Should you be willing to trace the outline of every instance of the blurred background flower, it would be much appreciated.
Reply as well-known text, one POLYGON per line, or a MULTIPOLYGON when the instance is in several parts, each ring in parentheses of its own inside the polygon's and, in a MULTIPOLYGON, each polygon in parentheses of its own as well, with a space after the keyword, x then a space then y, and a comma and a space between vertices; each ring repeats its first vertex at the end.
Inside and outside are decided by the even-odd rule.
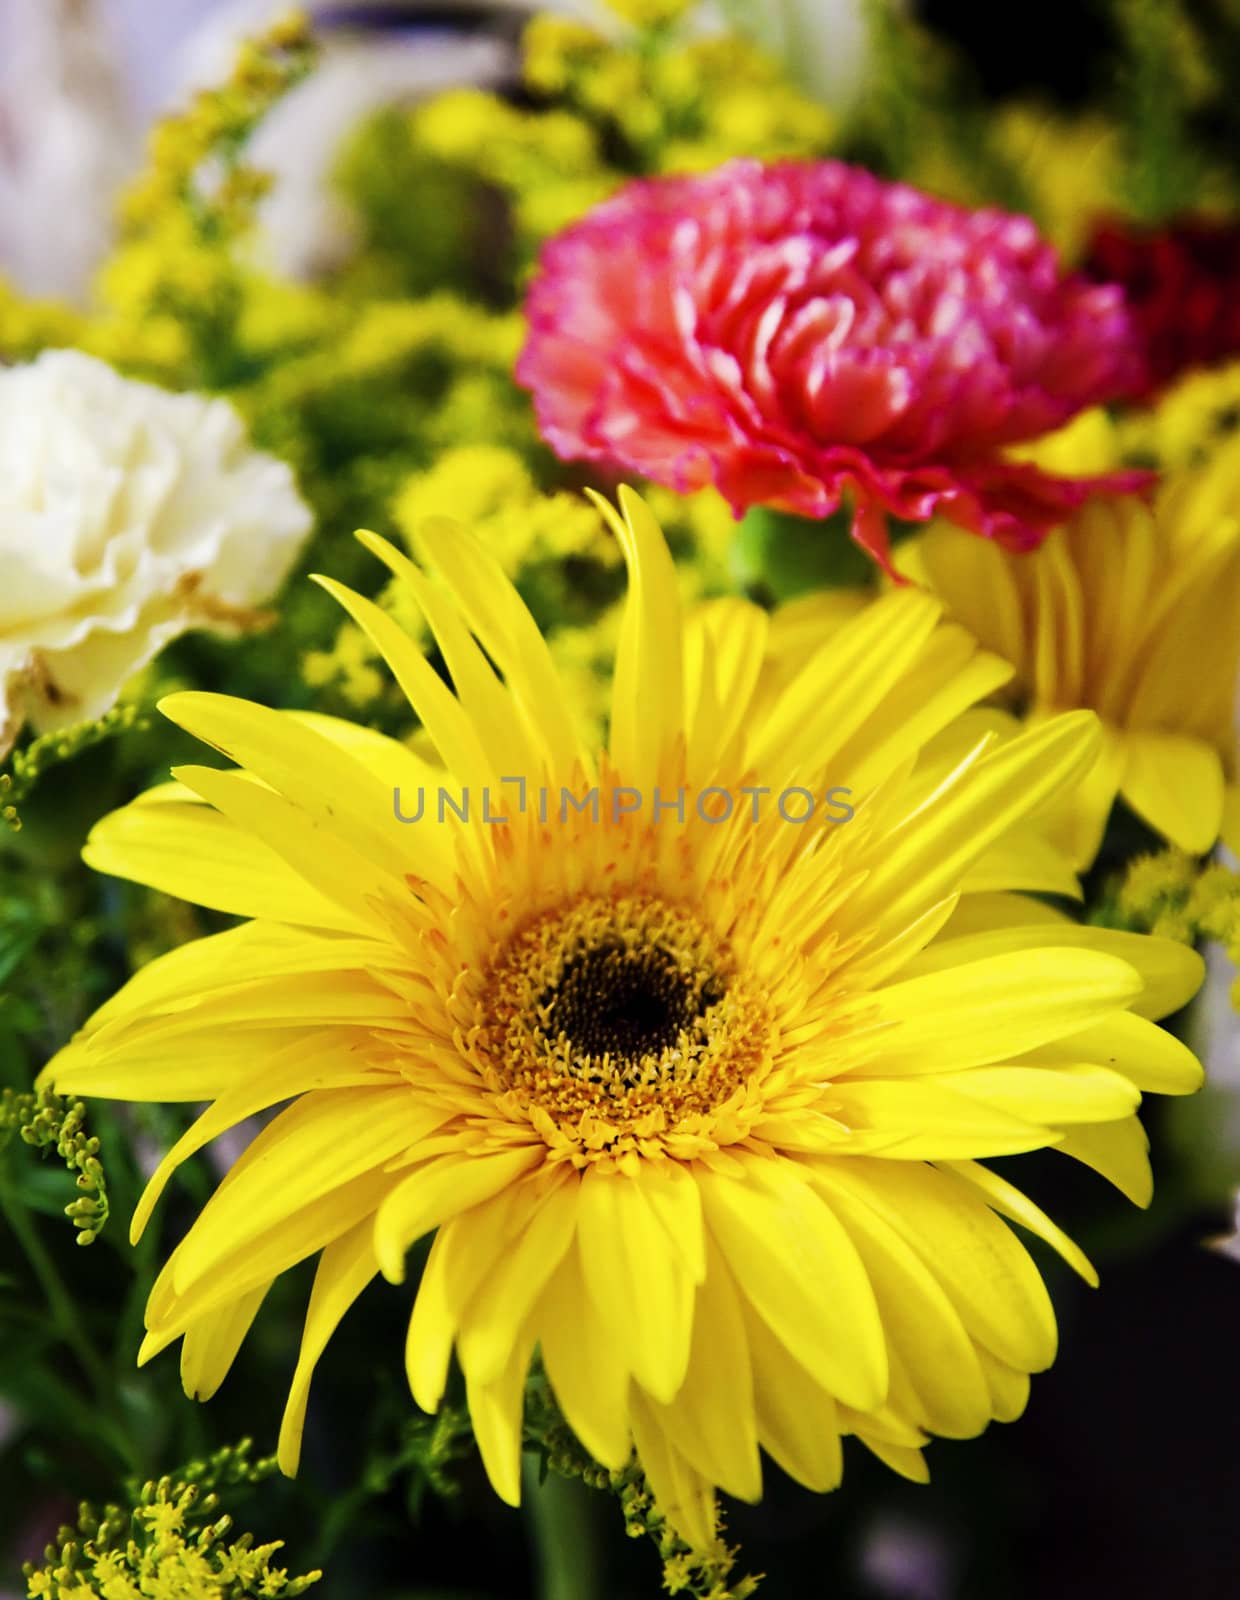
POLYGON ((125 683, 175 636, 194 626, 236 632, 263 624, 257 606, 276 592, 310 531, 312 519, 286 464, 250 448, 241 419, 225 401, 168 393, 122 377, 95 358, 67 350, 44 352, 33 364, 0 370, 0 554, 6 577, 0 596, 0 754, 7 754, 27 717, 39 733, 97 719, 112 707, 125 683))

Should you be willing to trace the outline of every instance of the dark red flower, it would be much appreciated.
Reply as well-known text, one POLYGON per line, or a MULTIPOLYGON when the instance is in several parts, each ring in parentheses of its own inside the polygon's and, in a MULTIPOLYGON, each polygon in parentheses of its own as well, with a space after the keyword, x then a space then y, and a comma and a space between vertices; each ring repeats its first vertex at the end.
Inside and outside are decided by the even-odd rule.
POLYGON ((1030 548, 1093 491, 1137 487, 1140 474, 1070 480, 1006 458, 1003 447, 1052 431, 1084 407, 1127 391, 1140 376, 1130 320, 1119 289, 1064 275, 1030 219, 990 210, 970 211, 838 162, 772 165, 739 159, 705 175, 634 182, 547 245, 528 300, 529 335, 518 366, 518 379, 532 391, 542 434, 563 459, 596 459, 685 491, 715 482, 738 515, 758 503, 820 518, 836 509, 847 490, 855 503, 853 537, 887 563, 887 513, 915 522, 941 514, 1012 549, 1030 548))
POLYGON ((1104 219, 1096 228, 1089 243, 1085 267, 1091 277, 1117 282, 1123 286, 1144 348, 1146 371, 1140 394, 1150 397, 1188 369, 1216 364, 1240 355, 1240 226, 1235 222, 1186 216, 1159 229, 1147 229, 1119 219, 1104 219))

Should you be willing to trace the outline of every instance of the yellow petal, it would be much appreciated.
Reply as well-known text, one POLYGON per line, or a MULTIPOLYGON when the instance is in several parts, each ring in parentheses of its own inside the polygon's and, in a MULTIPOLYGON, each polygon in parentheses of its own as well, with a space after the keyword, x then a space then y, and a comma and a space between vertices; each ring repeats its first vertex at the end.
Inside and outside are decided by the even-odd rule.
POLYGON ((452 597, 435 588, 416 567, 387 541, 370 534, 360 534, 360 541, 380 557, 412 596, 429 625, 448 668, 456 694, 483 743, 492 766, 496 773, 530 777, 531 783, 542 776, 548 757, 539 740, 537 720, 526 723, 525 708, 507 690, 475 642, 452 597))
POLYGON ((176 768, 177 777, 245 832, 251 833, 279 855, 301 878, 352 915, 362 926, 383 931, 386 925, 376 913, 376 873, 371 864, 342 837, 339 830, 300 811, 298 807, 277 794, 249 780, 244 774, 203 767, 176 768))
POLYGON ((1162 559, 1160 531, 1150 510, 1134 496, 1118 498, 1099 496, 1086 503, 1057 538, 1064 539, 1088 599, 1089 625, 1085 631, 1086 679, 1091 689, 1091 701, 1104 717, 1120 718, 1131 702, 1132 682, 1151 622, 1151 597, 1157 602, 1157 569, 1162 559))
POLYGON ((83 860, 95 871, 134 881, 203 907, 233 915, 355 931, 366 924, 314 888, 269 846, 187 792, 185 803, 152 802, 145 796, 103 818, 93 829, 82 851, 83 860))
POLYGON ((952 895, 930 908, 912 923, 881 945, 867 949, 863 948, 848 966, 851 977, 866 990, 876 989, 905 966, 940 934, 949 923, 953 924, 961 896, 952 895))
POLYGON ((229 1371, 270 1287, 268 1282, 197 1320, 186 1332, 182 1346, 180 1371, 184 1391, 191 1399, 206 1401, 215 1394, 229 1371))
POLYGON ((222 934, 196 940, 146 965, 102 1007, 44 1070, 39 1081, 78 1086, 86 1093, 137 1099, 208 1099, 231 1090, 246 1067, 255 1067, 286 1046, 331 1046, 354 1068, 351 1053, 365 1038, 348 1030, 351 1023, 367 1025, 400 1016, 404 1002, 371 973, 394 954, 366 941, 319 939, 309 931, 253 922, 222 934), (241 1052, 223 1047, 217 1025, 233 1027, 244 1042, 241 1052))
MULTIPOLYGON (((1071 1061, 1056 1066, 1015 1064, 976 1068, 965 1072, 940 1075, 935 1082, 1015 1116, 1039 1123, 1066 1124, 1112 1120, 1132 1113, 1140 1102, 1140 1093, 1128 1078, 1101 1066, 1071 1061)), ((1005 1153, 996 1148, 993 1155, 1005 1153)))
POLYGON ((995 1419, 1000 1422, 1009 1422, 1021 1417, 1027 1404, 1031 1386, 1029 1376, 1000 1361, 982 1346, 976 1346, 977 1353, 990 1390, 992 1408, 995 1419))
POLYGON ((1083 647, 1083 601, 1080 580, 1074 568, 1061 532, 1047 539, 1027 565, 1033 590, 1032 611, 1036 623, 1029 666, 1034 700, 1040 705, 1079 705, 1082 695, 1083 647))
POLYGON ((757 1503, 762 1489, 751 1363, 740 1298, 717 1248, 711 1248, 706 1277, 697 1294, 691 1353, 685 1382, 671 1404, 664 1406, 651 1401, 651 1409, 666 1435, 692 1465, 711 1482, 740 1499, 757 1503))
POLYGON ((565 1418, 589 1453, 609 1470, 620 1470, 629 1459, 631 1448, 628 1403, 630 1379, 619 1341, 589 1298, 577 1250, 570 1250, 548 1282, 535 1319, 548 1377, 565 1418))
POLYGON ((885 1340, 871 1285, 854 1246, 840 1223, 800 1174, 792 1162, 745 1157, 745 1178, 739 1179, 704 1170, 700 1179, 708 1227, 752 1307, 792 1355, 831 1393, 865 1410, 883 1401, 887 1380, 885 1340))
POLYGON ((461 1226, 467 1232, 480 1225, 483 1214, 498 1207, 519 1208, 524 1216, 515 1226, 511 1246, 495 1259, 492 1269, 469 1304, 460 1328, 458 1347, 463 1370, 472 1382, 487 1384, 498 1381, 506 1367, 519 1334, 545 1284, 572 1245, 576 1228, 579 1180, 572 1172, 557 1176, 554 1185, 536 1197, 526 1183, 462 1215, 461 1226))
MULTIPOLYGON (((1186 733, 1230 737, 1233 729, 1237 654, 1236 632, 1231 623, 1240 607, 1240 562, 1234 530, 1235 481, 1229 486, 1228 514, 1211 518, 1213 526, 1195 541, 1197 549, 1180 547, 1168 562, 1169 578, 1157 598, 1163 605, 1139 658, 1138 676, 1131 692, 1129 723, 1136 729, 1178 729, 1186 733)), ((1169 512, 1167 522, 1174 527, 1176 512, 1169 512)))
POLYGON ((405 1354, 407 1375, 412 1396, 417 1404, 429 1414, 437 1411, 446 1385, 457 1324, 450 1305, 447 1288, 447 1265, 453 1231, 457 1218, 437 1230, 420 1280, 408 1327, 405 1354))
POLYGON ((515 1507, 521 1503, 521 1457, 525 1384, 534 1345, 533 1337, 526 1332, 519 1337, 499 1378, 488 1385, 467 1379, 467 1400, 472 1429, 492 1487, 505 1503, 515 1507))
POLYGON ((625 781, 645 790, 653 787, 685 725, 682 643, 683 626, 677 577, 665 539, 645 503, 625 486, 619 491, 620 517, 600 495, 589 494, 609 523, 621 544, 629 577, 614 668, 609 743, 611 758, 625 781))
POLYGON ((963 765, 891 832, 867 878, 848 905, 848 925, 859 929, 905 923, 959 887, 960 880, 982 853, 1013 824, 1030 815, 1045 798, 1076 777, 1094 758, 1097 747, 1097 719, 1087 711, 1062 715, 983 752, 975 761, 963 765))
POLYGON ((921 1409, 919 1424, 951 1437, 969 1437, 983 1430, 990 1418, 989 1393, 972 1342, 934 1273, 900 1237, 838 1177, 836 1168, 824 1163, 814 1169, 814 1185, 839 1216, 860 1254, 873 1285, 886 1338, 907 1371, 921 1409))
POLYGON ((1013 828, 1010 833, 992 843, 963 876, 959 887, 966 894, 1015 891, 1055 895, 1080 900, 1081 890, 1071 856, 1059 845, 1035 830, 1035 823, 1013 828))
POLYGON ((579 765, 588 776, 594 771, 590 755, 577 737, 572 709, 546 643, 534 619, 492 555, 467 531, 445 519, 432 517, 420 525, 416 538, 419 548, 446 579, 476 635, 526 712, 535 714, 555 769, 567 773, 579 765))
POLYGON ((864 1152, 900 1160, 920 1160, 972 1155, 1016 1154, 1039 1148, 1048 1142, 1047 1130, 1032 1120, 981 1104, 967 1095, 954 1092, 970 1074, 956 1074, 949 1085, 939 1078, 907 1077, 890 1080, 875 1078, 842 1078, 830 1089, 831 1116, 850 1130, 841 1147, 849 1153, 864 1152))
POLYGON ((703 1475, 696 1471, 663 1431, 641 1391, 635 1388, 632 1400, 632 1421, 635 1444, 641 1464, 654 1494, 657 1506, 676 1532, 693 1548, 700 1551, 709 1549, 715 1537, 717 1517, 713 1487, 703 1475))
POLYGON ((404 1086, 392 1085, 382 1087, 316 1090, 305 1093, 261 1131, 229 1177, 205 1206, 180 1247, 173 1284, 183 1294, 195 1280, 209 1274, 220 1260, 239 1252, 302 1207, 373 1169, 419 1140, 442 1120, 442 1112, 417 1100, 404 1086))
POLYGON ((836 760, 847 739, 880 707, 895 684, 907 676, 938 622, 942 606, 929 595, 911 588, 887 593, 841 627, 815 651, 769 711, 753 739, 752 756, 762 771, 777 768, 790 777, 819 772, 836 760))
POLYGON ((1195 1092, 1204 1082, 1204 1070, 1192 1052, 1168 1030, 1132 1012, 1123 1012, 1035 1051, 1027 1059, 1056 1064, 1072 1061, 1092 1061, 1104 1063, 1125 1076, 1139 1091, 1178 1095, 1195 1092))
MULTIPOLYGON (((1125 960, 1096 950, 1055 946, 1060 931, 1041 928, 1042 949, 1027 945, 1018 951, 996 953, 959 965, 940 963, 940 954, 966 941, 943 942, 928 948, 906 969, 917 972, 873 996, 879 1019, 896 1025, 876 1038, 874 1061, 858 1069, 864 1076, 956 1070, 1006 1059, 1071 1032, 1118 1011, 1142 991, 1142 979, 1125 960)), ((978 946, 993 937, 980 934, 978 946)))
POLYGON ((473 1154, 466 1151, 438 1156, 423 1164, 394 1188, 375 1219, 375 1249, 383 1274, 392 1284, 404 1281, 404 1256, 410 1245, 443 1222, 500 1192, 543 1160, 539 1147, 528 1145, 494 1154, 473 1154))
POLYGON ((705 1238, 699 1189, 689 1169, 674 1161, 642 1161, 633 1181, 637 1182, 650 1208, 659 1219, 693 1282, 700 1285, 706 1274, 705 1238))
POLYGON ((173 1252, 153 1287, 147 1309, 148 1339, 144 1342, 140 1363, 170 1344, 200 1317, 270 1281, 326 1245, 377 1209, 392 1180, 381 1172, 369 1172, 308 1203, 241 1249, 220 1260, 211 1273, 199 1278, 183 1293, 173 1289, 173 1279, 179 1264, 179 1251, 173 1252))
MULTIPOLYGON (((437 1229, 419 1285, 406 1341, 406 1367, 413 1399, 426 1411, 437 1411, 447 1378, 453 1343, 466 1314, 490 1277, 499 1268, 510 1245, 515 1241, 532 1210, 520 1193, 533 1194, 537 1178, 513 1186, 519 1197, 513 1199, 501 1192, 495 1199, 452 1216, 437 1229)), ((501 1369, 507 1369, 507 1356, 528 1331, 524 1326, 511 1341, 501 1369)))
POLYGON ((348 1043, 328 1030, 279 1048, 264 1061, 262 1055, 251 1057, 237 1087, 219 1098, 166 1153, 150 1179, 136 1207, 130 1227, 130 1244, 137 1244, 162 1193, 177 1167, 222 1133, 260 1111, 311 1090, 328 1087, 336 1089, 382 1082, 382 1075, 349 1053, 348 1043))
POLYGON ((1126 736, 1106 722, 1101 722, 1098 754, 1093 764, 1075 784, 1068 786, 1045 805, 1038 815, 1037 823, 1080 871, 1086 870, 1093 862, 1101 845, 1107 823, 1122 782, 1127 760, 1126 736))
MULTIPOLYGON (((184 1044, 206 1044, 227 1063, 230 1058, 223 1030, 260 1036, 273 1027, 285 1029, 290 1039, 299 1035, 298 1020, 311 1018, 318 1027, 396 1025, 406 1013, 399 996, 364 972, 315 972, 312 965, 305 974, 264 978, 235 984, 230 988, 207 993, 196 1003, 142 1020, 117 1019, 83 1040, 57 1069, 57 1080, 75 1078, 95 1096, 115 1092, 107 1086, 129 1073, 140 1081, 140 1068, 162 1049, 175 1062, 184 1044)), ((220 1072, 210 1094, 217 1094, 236 1077, 235 1069, 220 1072)), ((176 1078, 176 1065, 169 1069, 169 1078, 176 1078)))
POLYGON ((950 925, 943 938, 927 948, 911 963, 909 970, 918 974, 941 972, 1003 953, 1034 952, 1052 945, 1062 952, 1074 950, 1087 951, 1123 962, 1140 976, 1143 986, 1128 1007, 1138 1016, 1156 1019, 1180 1009, 1198 991, 1204 975, 1204 964, 1197 952, 1177 942, 1160 937, 1058 921, 1052 927, 1042 920, 1024 926, 1002 927, 953 939, 950 925))
POLYGON ((949 609, 975 636, 1009 662, 1020 663, 1025 660, 1027 646, 1023 604, 1018 580, 1030 576, 1023 566, 1006 560, 1002 551, 971 534, 940 521, 913 542, 903 560, 915 559, 931 589, 946 600, 949 609))
MULTIPOLYGON (((731 752, 734 740, 748 738, 748 719, 763 660, 769 628, 768 614, 756 605, 736 598, 714 600, 698 608, 687 624, 685 645, 687 705, 692 708, 688 731, 687 778, 691 786, 706 787, 731 752)), ((737 770, 746 770, 751 763, 740 753, 734 755, 737 770)))
POLYGON ((930 1473, 920 1449, 890 1444, 880 1439, 871 1431, 856 1430, 858 1438, 876 1457, 897 1474, 913 1482, 924 1484, 930 1482, 930 1473))
POLYGON ((683 1383, 689 1359, 694 1305, 694 1284, 640 1184, 620 1173, 604 1173, 590 1166, 581 1179, 577 1245, 588 1293, 598 1313, 613 1329, 634 1376, 657 1401, 670 1402, 683 1383))
POLYGON ((346 752, 370 771, 381 783, 385 790, 398 785, 413 787, 433 780, 439 770, 417 755, 409 746, 370 727, 342 718, 305 710, 291 710, 283 714, 301 723, 346 752))
POLYGON ((971 1161, 939 1163, 974 1185, 996 1211, 1023 1226, 1047 1243, 1092 1287, 1098 1287, 1098 1275, 1089 1260, 1074 1242, 1024 1194, 989 1169, 971 1161))
MULTIPOLYGON (((926 1433, 910 1419, 908 1411, 899 1407, 890 1399, 882 1406, 863 1413, 842 1404, 839 1408, 840 1423, 845 1436, 852 1434, 860 1438, 870 1438, 902 1448, 916 1449, 929 1442, 926 1433)), ((902 1403, 907 1400, 915 1404, 915 1397, 901 1364, 893 1354, 892 1363, 892 1395, 899 1393, 902 1403)))
MULTIPOLYGON (((1042 923, 1052 927, 1073 927, 1075 923, 1065 912, 1020 893, 986 892, 960 897, 950 920, 944 927, 941 942, 992 930, 1042 923)), ((976 947, 977 954, 985 953, 985 945, 979 941, 976 947)), ((1055 943, 1051 937, 1044 942, 1055 943)))
POLYGON ((478 731, 455 696, 428 663, 418 646, 390 615, 370 601, 333 580, 316 574, 313 579, 339 602, 380 651, 447 768, 460 784, 480 791, 488 785, 496 787, 499 776, 490 763, 478 731))
POLYGON ((1112 1123, 1077 1126, 1068 1131, 1057 1147, 1062 1152, 1090 1167, 1114 1185, 1133 1203, 1143 1208, 1148 1206, 1153 1196, 1153 1180, 1148 1155, 1148 1139, 1137 1117, 1129 1117, 1112 1123))
POLYGON ((1124 738, 1126 757, 1121 793, 1132 809, 1159 833, 1177 847, 1195 855, 1207 853, 1217 841, 1223 824, 1224 774, 1218 751, 1203 741, 1165 733, 1132 730, 1124 738))
POLYGON ((294 976, 308 972, 363 972, 406 965, 399 952, 373 939, 322 937, 318 931, 258 921, 189 942, 141 967, 117 993, 99 1007, 77 1037, 98 1038, 113 1022, 140 1022, 179 1011, 188 1011, 205 995, 235 989, 260 978, 294 976))
POLYGON ((851 783, 863 794, 890 776, 904 761, 923 752, 928 743, 958 720, 962 714, 999 688, 1011 677, 1011 668, 1004 660, 978 649, 976 639, 961 628, 941 624, 925 644, 912 670, 893 686, 867 722, 837 752, 831 768, 833 781, 851 783))
POLYGON ((288 1477, 297 1475, 310 1386, 317 1363, 345 1313, 375 1276, 377 1267, 372 1245, 372 1230, 368 1221, 361 1222, 325 1248, 319 1260, 303 1331, 298 1360, 281 1424, 277 1453, 280 1469, 288 1477))
POLYGON ((158 707, 167 718, 240 765, 293 803, 311 823, 321 826, 328 835, 342 833, 370 865, 374 888, 399 898, 405 886, 405 873, 414 867, 403 833, 391 824, 391 791, 362 763, 300 719, 235 697, 197 692, 184 692, 164 697, 158 707))
POLYGON ((815 1166, 828 1166, 833 1182, 846 1186, 910 1246, 939 1281, 972 1338, 1011 1365, 1027 1371, 1041 1371, 1051 1364, 1056 1350, 1056 1320, 1044 1285, 1023 1246, 969 1185, 952 1176, 921 1165, 886 1162, 864 1158, 815 1158, 815 1166))
POLYGON ((760 1443, 789 1475, 813 1491, 824 1492, 837 1486, 844 1470, 836 1401, 782 1345, 745 1297, 741 1297, 754 1374, 755 1401, 760 1443))

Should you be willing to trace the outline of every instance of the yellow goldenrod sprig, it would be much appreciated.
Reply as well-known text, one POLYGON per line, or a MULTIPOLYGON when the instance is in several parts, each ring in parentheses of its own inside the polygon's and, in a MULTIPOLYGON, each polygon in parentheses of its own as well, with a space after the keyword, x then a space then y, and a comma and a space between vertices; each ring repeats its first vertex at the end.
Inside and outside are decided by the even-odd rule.
POLYGON ((64 1209, 78 1231, 76 1242, 83 1247, 92 1244, 108 1221, 110 1212, 104 1169, 99 1159, 100 1139, 84 1132, 85 1106, 82 1101, 71 1101, 48 1090, 20 1093, 8 1088, 0 1092, 0 1150, 16 1131, 24 1143, 45 1152, 54 1149, 70 1173, 76 1174, 76 1183, 82 1194, 64 1209))
POLYGON ((1187 467, 1203 468, 1225 453, 1234 451, 1240 434, 1240 361, 1234 360, 1217 368, 1189 370, 1162 395, 1155 406, 1136 410, 1120 421, 1120 436, 1125 456, 1139 464, 1154 466, 1165 472, 1187 467))
POLYGON ((96 286, 97 305, 85 335, 86 348, 124 369, 175 387, 228 388, 248 369, 238 342, 238 325, 246 306, 249 284, 258 276, 243 250, 270 179, 246 160, 247 145, 257 125, 313 65, 315 48, 304 16, 290 14, 256 38, 242 44, 230 79, 197 95, 191 103, 160 122, 151 135, 147 167, 123 195, 119 206, 120 241, 101 269, 96 286))
POLYGON ((27 1564, 24 1569, 30 1600, 200 1600, 295 1600, 323 1575, 317 1571, 296 1578, 270 1563, 283 1544, 277 1541, 257 1547, 249 1532, 233 1538, 233 1518, 223 1510, 216 1488, 256 1483, 274 1472, 275 1460, 249 1461, 249 1440, 186 1467, 179 1474, 131 1487, 130 1507, 109 1505, 98 1511, 84 1502, 75 1527, 61 1527, 55 1541, 46 1548, 44 1565, 27 1564))
POLYGON ((27 299, 0 277, 0 362, 15 363, 33 359, 42 349, 77 345, 85 335, 86 321, 84 314, 75 308, 49 300, 27 299))
POLYGON ((536 1369, 526 1386, 525 1443, 540 1454, 544 1473, 549 1470, 567 1478, 576 1478, 593 1488, 610 1490, 619 1500, 629 1538, 650 1537, 663 1561, 663 1586, 668 1594, 689 1596, 694 1600, 746 1600, 757 1591, 761 1577, 746 1575, 732 1582, 732 1572, 738 1552, 717 1537, 709 1550, 695 1550, 678 1536, 658 1509, 636 1456, 618 1472, 602 1467, 585 1453, 560 1413, 546 1377, 536 1369))
POLYGON ((170 205, 188 202, 200 232, 209 237, 234 233, 250 219, 254 205, 266 190, 267 176, 241 165, 241 155, 256 127, 282 97, 310 72, 317 54, 306 16, 292 9, 257 36, 242 43, 232 73, 224 84, 200 91, 189 107, 159 122, 151 135, 149 167, 121 198, 121 220, 126 234, 143 233, 166 216, 170 205))
MULTIPOLYGON (((1217 863, 1202 862, 1178 850, 1169 849, 1131 861, 1123 877, 1111 886, 1091 921, 1193 944, 1204 939, 1219 943, 1233 962, 1240 962, 1240 874, 1217 863)), ((1240 979, 1231 990, 1232 1004, 1240 1011, 1240 979)))
POLYGON ((146 731, 152 726, 143 706, 131 703, 115 707, 96 720, 84 722, 40 736, 12 756, 11 771, 0 773, 0 818, 14 831, 20 831, 21 821, 18 809, 43 774, 51 768, 98 744, 131 731, 146 731))
POLYGON ((625 149, 622 164, 644 171, 704 170, 738 154, 765 159, 822 155, 838 132, 836 115, 793 84, 784 67, 756 44, 751 32, 728 31, 703 36, 683 35, 676 27, 675 7, 660 0, 625 0, 630 21, 645 30, 628 39, 611 39, 581 23, 545 14, 534 17, 523 35, 523 76, 532 95, 562 102, 554 108, 563 119, 566 111, 584 119, 596 150, 613 148, 617 133, 625 149))

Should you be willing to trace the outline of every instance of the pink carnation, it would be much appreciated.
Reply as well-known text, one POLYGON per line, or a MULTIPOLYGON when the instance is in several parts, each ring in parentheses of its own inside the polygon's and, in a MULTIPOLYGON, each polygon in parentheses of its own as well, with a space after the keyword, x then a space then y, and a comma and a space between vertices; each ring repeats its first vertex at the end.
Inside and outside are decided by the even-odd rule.
POLYGON ((541 433, 562 458, 599 460, 685 491, 714 482, 738 514, 758 503, 817 518, 836 510, 846 489, 855 504, 853 537, 886 565, 886 512, 917 522, 939 513, 1012 549, 1034 548, 1051 526, 1095 490, 1132 490, 1146 481, 1142 473, 1070 480, 1006 458, 1002 448, 1049 432, 1088 405, 1121 395, 1139 382, 1140 360, 1121 289, 1065 275, 1030 219, 993 210, 970 211, 838 162, 772 165, 738 159, 708 174, 633 183, 546 245, 528 301, 529 335, 518 366, 518 379, 533 392, 541 433))

